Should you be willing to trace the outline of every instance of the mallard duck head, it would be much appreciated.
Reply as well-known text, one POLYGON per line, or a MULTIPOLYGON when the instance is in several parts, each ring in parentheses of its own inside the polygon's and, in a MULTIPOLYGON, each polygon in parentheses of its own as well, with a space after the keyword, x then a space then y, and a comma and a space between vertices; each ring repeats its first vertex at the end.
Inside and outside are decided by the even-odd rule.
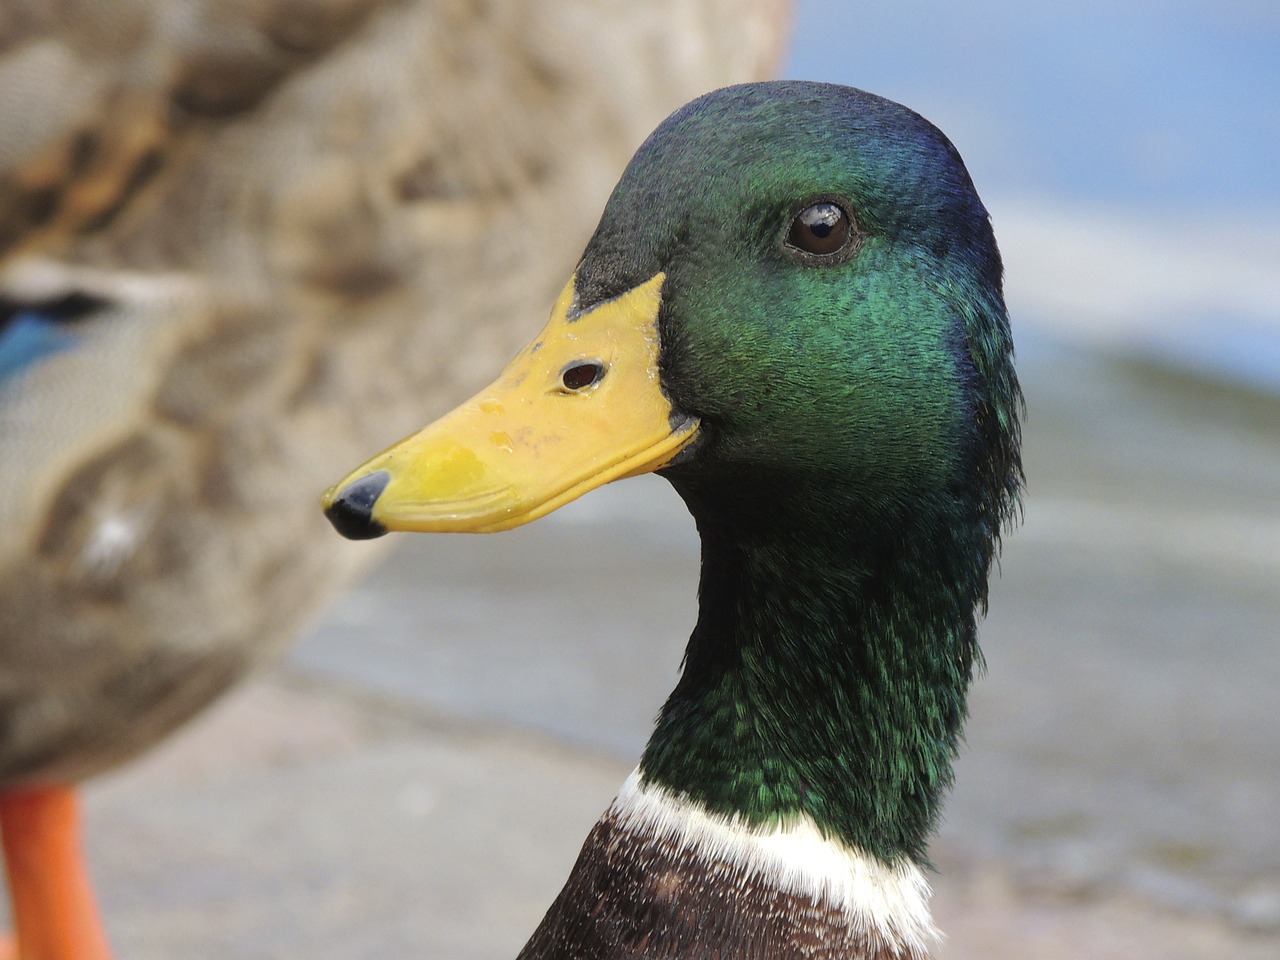
POLYGON ((979 511, 993 528, 1008 511, 1016 484, 1016 384, 1010 366, 1010 341, 1000 292, 1001 264, 988 218, 954 147, 933 125, 904 108, 860 91, 825 84, 784 82, 731 87, 697 99, 668 118, 641 147, 625 172, 547 326, 495 384, 451 415, 360 468, 326 494, 326 509, 342 533, 363 538, 390 530, 498 530, 528 522, 604 481, 659 469, 677 486, 700 518, 757 534, 777 520, 793 531, 813 523, 863 529, 898 528, 906 514, 927 513, 948 524, 955 510, 979 511))
POLYGON ((950 773, 976 651, 976 621, 1001 527, 1015 509, 1020 481, 1017 416, 1020 400, 1001 288, 1001 264, 988 216, 954 147, 935 127, 908 109, 861 91, 818 83, 776 82, 727 88, 697 99, 666 119, 631 160, 545 330, 490 387, 457 410, 360 467, 325 495, 325 509, 341 533, 362 538, 393 530, 492 531, 518 526, 609 480, 656 470, 676 487, 696 519, 703 545, 700 610, 680 683, 665 707, 639 769, 639 778, 736 822, 766 826, 806 817, 825 834, 889 863, 920 859, 950 773))

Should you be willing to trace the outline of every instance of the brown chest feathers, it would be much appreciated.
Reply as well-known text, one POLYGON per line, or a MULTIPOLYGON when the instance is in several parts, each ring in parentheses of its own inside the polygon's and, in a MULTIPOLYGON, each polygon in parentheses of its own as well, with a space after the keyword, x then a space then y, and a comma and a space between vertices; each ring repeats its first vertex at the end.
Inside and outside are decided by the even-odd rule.
POLYGON ((857 918, 848 908, 816 892, 807 894, 784 888, 765 871, 684 842, 672 834, 638 828, 614 807, 592 829, 564 888, 519 956, 518 960, 750 960, 927 960, 927 951, 921 944, 899 943, 891 934, 857 918))

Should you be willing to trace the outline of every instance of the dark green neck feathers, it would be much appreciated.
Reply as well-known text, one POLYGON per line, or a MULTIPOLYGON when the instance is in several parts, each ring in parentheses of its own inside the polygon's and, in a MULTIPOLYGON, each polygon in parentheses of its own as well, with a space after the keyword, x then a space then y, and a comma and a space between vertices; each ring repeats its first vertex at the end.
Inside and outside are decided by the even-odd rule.
POLYGON ((689 505, 704 543, 699 619, 689 645, 682 680, 663 710, 640 767, 646 780, 689 795, 718 811, 766 824, 803 811, 836 837, 884 858, 921 858, 948 783, 977 650, 975 627, 1000 529, 1014 511, 1020 482, 1017 417, 1020 401, 1001 289, 1001 264, 987 215, 953 146, 929 123, 897 104, 848 88, 791 82, 732 87, 691 103, 657 128, 625 173, 578 268, 576 290, 582 307, 610 298, 665 270, 661 324, 663 388, 678 411, 702 418, 700 439, 663 472, 689 505), (823 203, 835 204, 852 221, 851 239, 834 254, 811 254, 792 243, 797 216, 823 203))
MULTIPOLYGON (((693 492, 678 483, 698 518, 703 547, 699 621, 690 642, 681 682, 665 705, 641 764, 646 778, 694 796, 715 810, 767 824, 800 810, 845 841, 888 860, 901 853, 920 859, 943 791, 947 787, 975 652, 974 603, 981 584, 976 571, 955 559, 975 547, 970 536, 938 519, 897 535, 845 529, 779 531, 786 513, 765 523, 759 534, 778 533, 772 543, 735 536, 693 492)), ((828 492, 799 486, 778 496, 828 498, 828 492)))

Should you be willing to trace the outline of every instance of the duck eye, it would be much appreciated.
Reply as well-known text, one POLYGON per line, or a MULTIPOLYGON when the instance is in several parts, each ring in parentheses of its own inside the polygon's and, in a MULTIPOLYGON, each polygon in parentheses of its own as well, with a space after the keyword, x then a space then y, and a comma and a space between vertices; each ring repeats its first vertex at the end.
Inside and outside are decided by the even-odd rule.
POLYGON ((561 374, 561 381, 565 389, 572 391, 578 391, 593 385, 603 378, 605 371, 605 365, 597 360, 572 364, 564 369, 561 374))
POLYGON ((843 249, 853 231, 851 216, 840 206, 830 201, 823 201, 812 205, 800 212, 791 223, 787 238, 787 244, 803 252, 817 256, 827 256, 843 249))

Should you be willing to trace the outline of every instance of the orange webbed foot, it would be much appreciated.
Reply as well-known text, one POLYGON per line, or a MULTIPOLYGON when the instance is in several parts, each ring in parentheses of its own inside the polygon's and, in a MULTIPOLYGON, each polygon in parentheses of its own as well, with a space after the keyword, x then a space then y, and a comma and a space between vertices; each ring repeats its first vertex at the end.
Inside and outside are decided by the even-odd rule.
POLYGON ((0 938, 0 960, 110 960, 110 955, 81 850, 78 800, 74 788, 63 786, 25 788, 0 795, 0 832, 8 875, 17 940, 9 939, 8 954, 0 938))

